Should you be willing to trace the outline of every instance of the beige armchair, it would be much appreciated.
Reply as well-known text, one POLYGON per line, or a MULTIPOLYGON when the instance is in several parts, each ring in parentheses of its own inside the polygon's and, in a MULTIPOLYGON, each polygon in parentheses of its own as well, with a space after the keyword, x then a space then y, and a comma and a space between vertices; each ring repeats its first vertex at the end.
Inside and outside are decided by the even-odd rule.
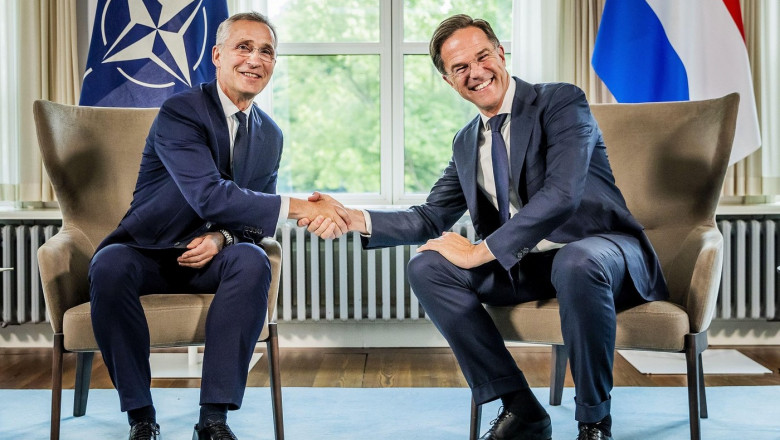
MULTIPOLYGON (((62 380, 62 361, 64 352, 78 352, 74 404, 74 417, 85 415, 94 352, 98 350, 91 324, 87 275, 89 262, 99 242, 114 229, 130 205, 146 136, 157 111, 153 109, 95 108, 62 105, 46 101, 35 101, 34 114, 43 161, 59 201, 63 219, 63 229, 38 249, 39 266, 45 299, 54 333, 52 379, 51 440, 59 439, 62 380)), ((204 343, 206 317, 213 295, 207 294, 157 295, 143 296, 142 301, 149 326, 152 347, 166 347, 200 345, 204 343)), ((284 439, 281 391, 276 323, 267 319, 259 340, 266 341, 276 440, 284 439)), ((268 301, 268 319, 272 318, 277 297, 281 262, 281 246, 273 239, 265 239, 262 244, 271 261, 272 278, 268 301)))
MULTIPOLYGON (((592 106, 592 111, 602 130, 614 175, 631 211, 643 226, 660 259, 670 292, 669 300, 643 304, 617 313, 616 348, 686 353, 691 440, 701 439, 699 418, 707 418, 707 412, 701 360, 701 354, 707 347, 707 332, 714 312, 721 274, 723 239, 715 224, 715 213, 732 146, 739 98, 735 93, 722 98, 703 101, 638 104, 604 104, 592 106)), ((550 405, 560 405, 568 354, 561 336, 558 302, 554 299, 504 307, 486 307, 506 341, 552 344, 552 360, 550 405)), ((482 410, 472 402, 471 439, 477 438, 482 410)))

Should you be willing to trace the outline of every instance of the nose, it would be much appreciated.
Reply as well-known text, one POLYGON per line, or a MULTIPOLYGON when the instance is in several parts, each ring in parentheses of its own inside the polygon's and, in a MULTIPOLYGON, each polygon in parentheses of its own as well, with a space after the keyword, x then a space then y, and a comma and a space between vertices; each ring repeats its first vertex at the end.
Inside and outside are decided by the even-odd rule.
POLYGON ((480 76, 485 70, 483 64, 476 60, 469 62, 469 77, 471 78, 475 78, 480 76))

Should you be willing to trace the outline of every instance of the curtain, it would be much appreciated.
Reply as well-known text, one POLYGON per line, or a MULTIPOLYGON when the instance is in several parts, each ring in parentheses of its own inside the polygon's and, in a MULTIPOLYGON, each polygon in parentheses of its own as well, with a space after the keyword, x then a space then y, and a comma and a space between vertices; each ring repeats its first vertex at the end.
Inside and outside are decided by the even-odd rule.
POLYGON ((20 53, 15 64, 18 69, 18 107, 17 118, 19 130, 18 155, 18 187, 17 202, 49 202, 54 200, 54 194, 42 164, 39 151, 32 112, 33 100, 45 99, 66 104, 77 104, 80 89, 77 42, 76 0, 51 1, 47 0, 18 0, 18 40, 25 53, 20 53))
MULTIPOLYGON (((760 94, 758 98, 759 105, 760 123, 762 131, 761 168, 762 194, 776 196, 780 194, 780 56, 780 3, 775 0, 762 0, 758 11, 753 15, 753 20, 760 22, 760 36, 756 38, 760 40, 761 66, 753 65, 754 73, 759 72, 762 80, 760 94)), ((753 3, 751 0, 743 3, 753 3)))
MULTIPOLYGON (((764 125, 761 115, 762 88, 761 65, 762 56, 761 51, 761 32, 760 7, 759 2, 740 0, 748 56, 750 63, 756 103, 760 125, 764 125)), ((761 166, 764 147, 756 151, 728 168, 721 195, 727 197, 731 196, 742 197, 759 195, 763 194, 761 166)))
MULTIPOLYGON (((0 202, 18 200, 16 195, 18 177, 17 168, 18 160, 17 147, 19 143, 19 131, 16 122, 17 118, 12 109, 17 109, 18 97, 16 92, 18 81, 17 69, 3 67, 0 71, 0 107, 10 110, 0 114, 0 171, 0 202)), ((16 1, 2 1, 0 5, 0 59, 4 60, 9 65, 15 65, 18 57, 17 28, 18 5, 16 1)))

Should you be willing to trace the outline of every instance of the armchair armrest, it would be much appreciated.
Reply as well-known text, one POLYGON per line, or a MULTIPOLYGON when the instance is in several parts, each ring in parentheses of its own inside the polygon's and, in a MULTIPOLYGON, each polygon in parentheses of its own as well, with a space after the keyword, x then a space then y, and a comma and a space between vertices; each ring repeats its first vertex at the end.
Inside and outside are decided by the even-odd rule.
POLYGON ((95 247, 81 230, 72 226, 65 226, 54 236, 43 244, 38 250, 37 255, 45 301, 50 315, 51 325, 55 333, 62 333, 63 318, 64 312, 75 306, 89 301, 89 289, 88 274, 89 266, 95 247))
POLYGON ((267 237, 262 239, 260 244, 265 251, 270 260, 272 276, 268 294, 268 322, 272 321, 277 302, 280 279, 281 271, 281 267, 282 249, 280 244, 272 238, 267 237))
POLYGON ((723 236, 715 226, 699 226, 688 234, 680 247, 680 251, 674 259, 667 274, 667 279, 672 297, 672 301, 685 307, 689 316, 691 331, 697 333, 705 330, 709 327, 715 310, 722 272, 723 250, 723 236))

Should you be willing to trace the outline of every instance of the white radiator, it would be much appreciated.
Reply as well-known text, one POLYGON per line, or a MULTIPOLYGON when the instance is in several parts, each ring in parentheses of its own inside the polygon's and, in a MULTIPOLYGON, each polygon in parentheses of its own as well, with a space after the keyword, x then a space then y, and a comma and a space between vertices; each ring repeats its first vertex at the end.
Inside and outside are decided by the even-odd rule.
MULTIPOLYGON (((402 246, 386 249, 364 251, 361 246, 359 234, 351 233, 336 240, 321 240, 301 228, 287 222, 277 229, 276 238, 283 246, 282 276, 277 312, 277 321, 308 321, 413 320, 426 319, 423 311, 406 280, 406 265, 417 246, 402 246)), ((780 250, 778 246, 778 218, 753 220, 747 217, 719 219, 718 225, 724 235, 724 268, 716 318, 735 319, 773 320, 779 317, 777 312, 779 276, 775 269, 780 263, 780 250)), ((1 272, 0 325, 47 321, 37 266, 36 249, 59 230, 59 226, 40 224, 31 225, 1 224, 0 229, 0 267, 14 269, 1 272)), ((469 222, 456 224, 453 230, 474 241, 475 232, 469 222)))
POLYGON ((780 277, 777 272, 777 267, 780 263, 778 248, 777 219, 735 219, 719 219, 718 226, 724 237, 724 266, 718 303, 716 318, 729 319, 761 319, 774 320, 780 318, 777 313, 778 290, 777 284, 780 277))
POLYGON ((2 302, 0 306, 0 325, 5 326, 9 324, 48 322, 38 269, 37 256, 37 249, 46 240, 50 238, 60 229, 56 225, 18 225, 6 224, 0 226, 0 267, 7 269, 0 273, 2 277, 2 302))

